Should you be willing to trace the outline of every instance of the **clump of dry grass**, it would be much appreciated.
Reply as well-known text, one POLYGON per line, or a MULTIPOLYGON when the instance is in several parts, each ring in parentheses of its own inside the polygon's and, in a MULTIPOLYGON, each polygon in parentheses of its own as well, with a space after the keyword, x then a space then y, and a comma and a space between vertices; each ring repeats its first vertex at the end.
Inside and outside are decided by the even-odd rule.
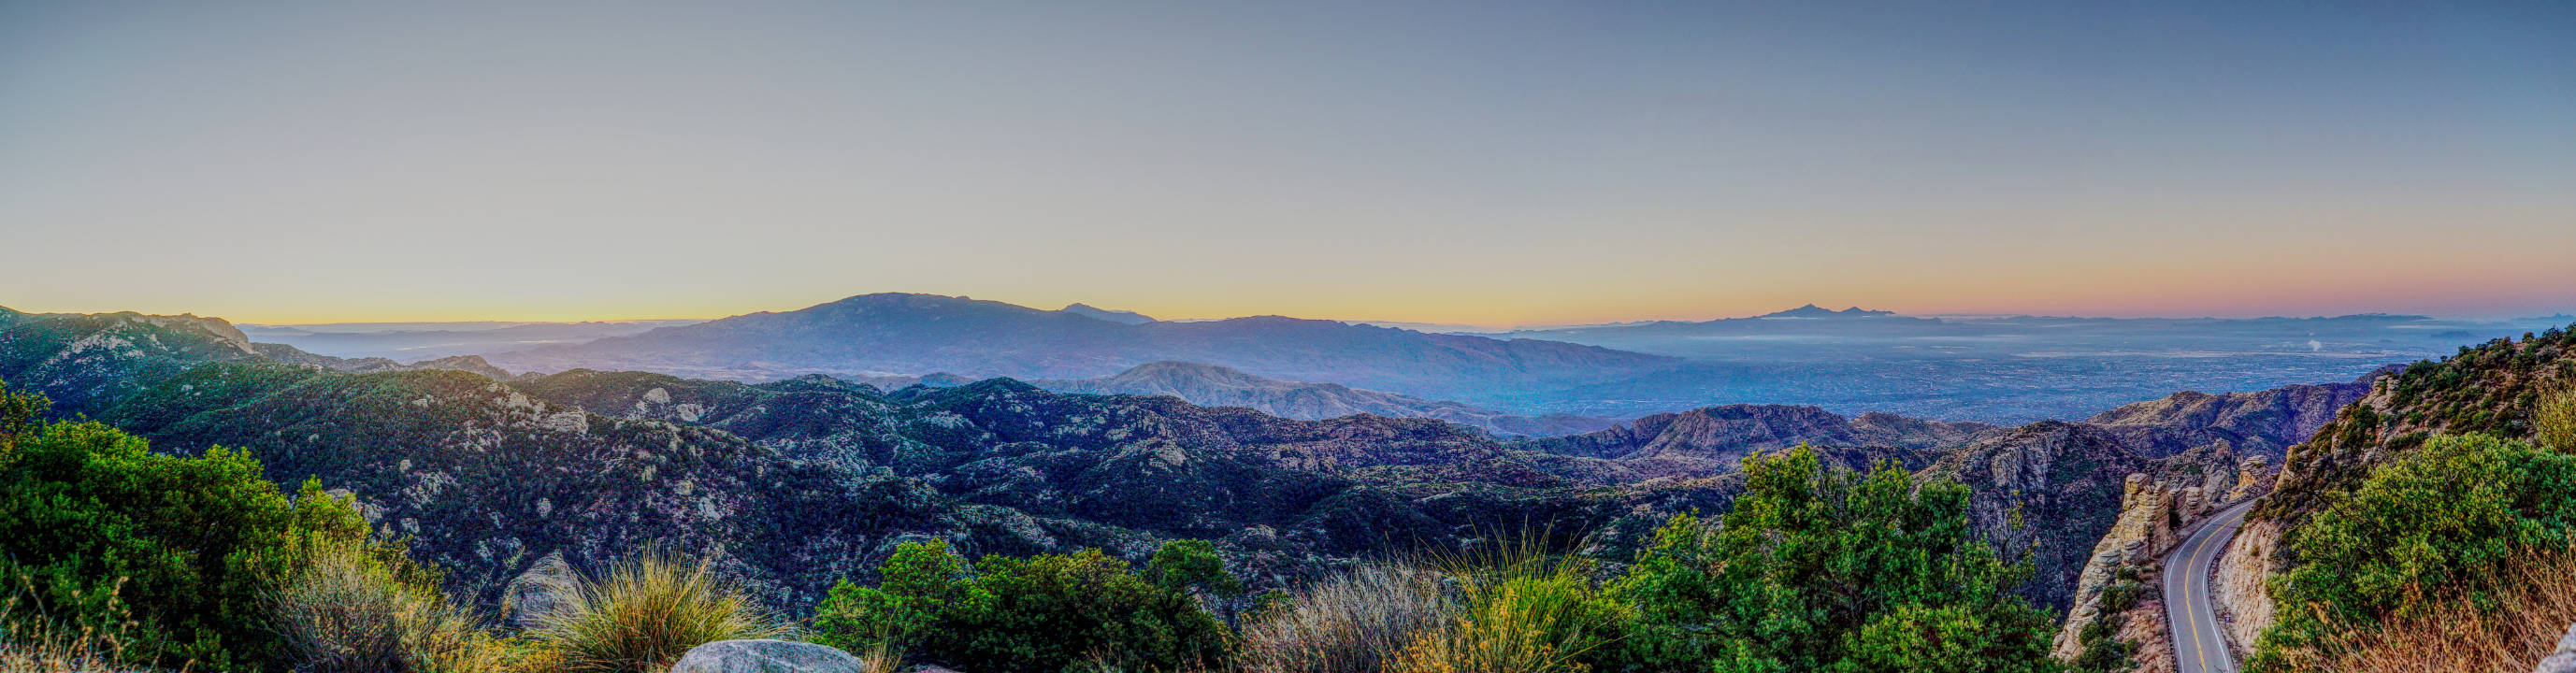
POLYGON ((2571 623, 2576 623, 2576 551, 2521 559, 2499 574, 2500 595, 2493 606, 2483 607, 2461 600, 2441 601, 2437 606, 2366 628, 2350 629, 2320 648, 2319 670, 2341 673, 2485 673, 2529 670, 2550 652, 2571 623))
POLYGON ((393 571, 354 550, 319 553, 272 596, 271 603, 281 640, 304 669, 317 673, 480 673, 505 669, 506 647, 481 630, 471 613, 447 603, 433 587, 421 586, 393 577, 393 571))
MULTIPOLYGON (((0 673, 131 673, 142 669, 130 662, 127 650, 128 636, 139 624, 129 617, 114 618, 99 624, 64 624, 45 619, 39 614, 30 619, 16 619, 32 579, 22 577, 20 593, 0 602, 0 673)), ((119 598, 124 582, 120 579, 106 601, 113 609, 124 605, 119 598)))
POLYGON ((1584 660, 1616 634, 1623 608, 1594 586, 1587 565, 1548 553, 1539 537, 1462 554, 1437 557, 1420 564, 1371 566, 1313 585, 1244 625, 1238 664, 1248 673, 1580 673, 1589 669, 1584 660))
POLYGON ((1583 673, 1591 669, 1583 658, 1612 638, 1621 608, 1604 597, 1592 583, 1586 565, 1549 555, 1533 543, 1446 562, 1446 573, 1460 584, 1455 620, 1423 632, 1384 670, 1388 673, 1583 673))
POLYGON ((1442 628, 1454 620, 1455 597, 1440 574, 1423 569, 1386 565, 1363 567, 1311 586, 1289 599, 1287 604, 1266 612, 1242 626, 1241 665, 1252 673, 1376 673, 1401 654, 1422 634, 1442 628))
POLYGON ((902 670, 904 666, 900 651, 885 643, 877 643, 855 654, 862 663, 861 673, 896 673, 902 670))
POLYGON ((705 562, 692 563, 666 552, 651 549, 617 564, 605 577, 581 577, 569 599, 569 609, 549 619, 534 635, 566 673, 660 673, 697 645, 722 640, 769 638, 784 635, 789 629, 744 597, 739 586, 716 576, 705 562))
POLYGON ((2576 453, 2576 381, 2562 381, 2542 391, 2532 419, 2536 443, 2543 447, 2563 452, 2576 453))

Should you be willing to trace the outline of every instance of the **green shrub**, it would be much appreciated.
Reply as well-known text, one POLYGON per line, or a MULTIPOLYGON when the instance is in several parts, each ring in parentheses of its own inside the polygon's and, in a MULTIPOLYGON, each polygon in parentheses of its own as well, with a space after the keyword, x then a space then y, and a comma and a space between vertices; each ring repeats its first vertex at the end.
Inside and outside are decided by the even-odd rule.
POLYGON ((566 610, 548 617, 533 634, 566 673, 660 673, 697 645, 723 640, 774 638, 789 630, 748 600, 735 585, 716 576, 705 562, 692 563, 666 551, 653 548, 617 563, 605 576, 582 576, 576 581, 566 610))
MULTIPOLYGON (((967 671, 1048 672, 1098 668, 1162 671, 1221 666, 1231 654, 1231 633, 1190 594, 1183 579, 1230 586, 1234 580, 1219 567, 1212 577, 1190 565, 1150 564, 1143 577, 1131 571, 1126 563, 1095 550, 1022 558, 986 555, 970 572, 944 541, 903 544, 883 566, 880 586, 862 587, 845 581, 836 586, 818 608, 809 639, 849 651, 888 643, 902 648, 904 657, 944 664, 967 671)), ((1168 547, 1156 559, 1175 562, 1192 558, 1195 552, 1168 547)))
POLYGON ((259 464, 245 453, 218 447, 192 458, 151 454, 145 441, 97 423, 58 423, 31 430, 28 398, 0 393, 0 431, 11 436, 0 444, 0 576, 21 582, 25 601, 0 627, 15 632, 47 628, 38 621, 98 623, 129 610, 136 628, 125 650, 143 662, 206 671, 284 669, 284 650, 268 616, 268 597, 311 550, 367 545, 367 526, 350 503, 323 495, 318 485, 308 481, 293 498, 262 477, 259 464))
POLYGON ((1969 524, 1967 488, 1943 479, 1917 483, 1912 473, 1884 464, 1865 475, 1848 469, 1825 469, 1813 451, 1802 448, 1774 457, 1752 456, 1745 461, 1746 486, 1718 527, 1687 515, 1674 517, 1611 591, 1637 611, 1623 652, 1629 666, 1651 670, 1784 671, 1938 670, 1943 671, 2050 671, 2051 618, 2010 592, 2023 572, 2003 562, 1969 524))
POLYGON ((2522 558, 2576 544, 2576 457, 2482 434, 2434 437, 2378 469, 2351 491, 2329 495, 2326 508, 2290 535, 2288 549, 2298 564, 2272 584, 2281 619, 2259 639, 2256 667, 2261 670, 2301 670, 2308 665, 2313 647, 2337 632, 2367 627, 2430 607, 2457 602, 2492 608, 2499 585, 2497 572, 2522 558))

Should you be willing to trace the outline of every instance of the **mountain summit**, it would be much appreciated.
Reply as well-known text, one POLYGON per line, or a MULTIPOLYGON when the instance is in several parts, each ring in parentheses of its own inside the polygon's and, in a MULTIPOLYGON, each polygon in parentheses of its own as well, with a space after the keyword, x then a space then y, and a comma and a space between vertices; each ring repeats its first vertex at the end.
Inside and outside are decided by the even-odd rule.
POLYGON ((1131 311, 1104 309, 1081 303, 1075 303, 1062 308, 1059 312, 1081 315, 1111 322, 1134 325, 1155 322, 1155 318, 1131 311))
POLYGON ((1838 311, 1823 308, 1811 303, 1800 307, 1758 316, 1760 318, 1789 318, 1812 319, 1884 317, 1897 315, 1892 311, 1866 310, 1855 306, 1838 311))

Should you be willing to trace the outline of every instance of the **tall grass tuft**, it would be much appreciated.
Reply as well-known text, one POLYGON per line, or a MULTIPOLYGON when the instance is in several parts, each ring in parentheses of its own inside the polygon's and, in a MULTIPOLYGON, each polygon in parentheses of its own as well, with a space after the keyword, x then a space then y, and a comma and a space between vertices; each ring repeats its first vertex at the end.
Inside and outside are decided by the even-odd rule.
POLYGON ((67 623, 46 619, 44 613, 20 614, 35 602, 22 599, 33 593, 32 578, 18 577, 19 591, 5 601, 0 601, 0 673, 131 673, 145 669, 133 663, 127 650, 130 637, 140 625, 125 612, 121 598, 124 583, 121 578, 105 599, 110 617, 99 623, 67 623))
POLYGON ((738 585, 719 579, 704 562, 693 563, 665 551, 650 549, 615 565, 605 577, 581 577, 569 601, 569 609, 549 619, 534 635, 559 661, 564 673, 661 673, 692 648, 712 641, 781 637, 789 630, 746 598, 738 585))
POLYGON ((881 642, 870 646, 855 654, 861 662, 860 673, 896 673, 904 668, 901 652, 888 644, 881 642))
POLYGON ((1248 621, 1242 628, 1241 664, 1250 673, 1378 673, 1424 633, 1444 628, 1453 621, 1456 602, 1442 575, 1422 568, 1373 564, 1318 583, 1248 621))
POLYGON ((399 579, 398 570, 360 550, 332 550, 316 554, 270 598, 280 638, 303 669, 312 673, 479 673, 503 669, 507 648, 482 631, 472 613, 447 603, 427 578, 399 579))
POLYGON ((2566 380, 2544 390, 2533 413, 2532 421, 2536 443, 2543 447, 2569 453, 2576 453, 2576 380, 2566 380))
POLYGON ((1445 626, 1423 632, 1385 670, 1389 673, 1581 673, 1592 669, 1586 659, 1617 635, 1626 608, 1605 597, 1593 584, 1587 564, 1549 554, 1534 537, 1518 544, 1441 560, 1440 567, 1459 584, 1456 617, 1445 626))
POLYGON ((2570 623, 2576 623, 2576 550, 2518 559, 2497 575, 2500 597, 2493 605, 2481 606, 2465 600, 2425 601, 2418 605, 2441 605, 2366 628, 2348 629, 2320 648, 2317 670, 2339 673, 2489 673, 2497 671, 2527 671, 2551 651, 2570 623))

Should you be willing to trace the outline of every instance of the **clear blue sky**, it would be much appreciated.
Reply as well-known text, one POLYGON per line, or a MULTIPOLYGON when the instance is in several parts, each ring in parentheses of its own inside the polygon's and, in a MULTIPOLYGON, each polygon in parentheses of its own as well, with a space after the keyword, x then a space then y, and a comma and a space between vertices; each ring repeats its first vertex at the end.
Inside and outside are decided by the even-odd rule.
POLYGON ((1048 306, 1077 301, 1184 318, 1247 314, 1499 324, 1740 315, 1812 302, 1903 310, 2121 315, 2328 314, 2376 310, 2495 316, 2576 309, 2576 3, 1758 3, 698 3, 0 2, 0 244, 9 248, 0 304, 26 310, 198 312, 254 321, 701 317, 796 307, 867 291, 930 291, 1048 306))

